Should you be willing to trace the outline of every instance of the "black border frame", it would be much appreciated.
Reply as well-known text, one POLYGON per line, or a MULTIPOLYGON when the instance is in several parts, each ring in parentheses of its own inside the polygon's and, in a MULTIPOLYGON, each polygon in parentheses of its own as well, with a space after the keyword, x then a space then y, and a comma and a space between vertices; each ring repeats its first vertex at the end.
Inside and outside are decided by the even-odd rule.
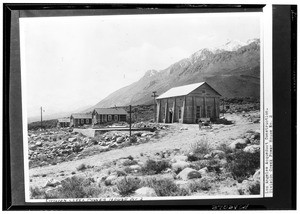
POLYGON ((3 210, 212 210, 217 209, 216 205, 248 205, 247 210, 284 209, 296 209, 296 96, 297 38, 297 5, 273 5, 273 89, 274 137, 274 198, 244 199, 221 199, 187 200, 150 201, 122 202, 72 203, 25 203, 23 161, 22 132, 22 118, 19 35, 18 17, 47 16, 101 15, 116 14, 188 13, 209 12, 254 12, 261 11, 264 5, 243 5, 239 4, 233 5, 223 4, 219 5, 215 4, 3 4, 3 48, 3 150, 3 194, 3 210))

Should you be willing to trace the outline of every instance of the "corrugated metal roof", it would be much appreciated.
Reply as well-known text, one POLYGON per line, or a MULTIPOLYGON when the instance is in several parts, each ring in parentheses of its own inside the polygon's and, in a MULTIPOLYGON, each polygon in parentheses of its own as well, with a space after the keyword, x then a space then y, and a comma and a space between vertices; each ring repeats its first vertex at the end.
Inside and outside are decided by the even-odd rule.
POLYGON ((176 87, 172 88, 167 91, 155 99, 160 99, 179 96, 184 96, 190 93, 205 83, 206 82, 201 82, 199 83, 192 84, 176 87))
POLYGON ((92 119, 92 114, 77 113, 76 114, 72 114, 71 116, 76 119, 92 119))
POLYGON ((96 108, 95 110, 98 114, 113 115, 127 115, 127 112, 122 108, 96 108))

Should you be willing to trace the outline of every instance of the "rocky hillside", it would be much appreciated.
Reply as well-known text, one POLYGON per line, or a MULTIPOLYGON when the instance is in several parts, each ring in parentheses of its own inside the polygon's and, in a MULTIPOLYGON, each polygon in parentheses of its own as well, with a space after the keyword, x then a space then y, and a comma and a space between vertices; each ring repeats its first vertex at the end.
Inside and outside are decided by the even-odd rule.
POLYGON ((202 49, 191 55, 189 58, 183 59, 160 71, 152 70, 147 71, 143 77, 138 81, 126 87, 119 89, 95 105, 93 108, 98 107, 122 106, 129 105, 148 104, 153 103, 152 92, 156 91, 161 94, 173 87, 204 81, 207 82, 225 97, 259 97, 260 91, 260 39, 254 39, 244 43, 237 41, 231 41, 220 47, 208 49, 202 49))

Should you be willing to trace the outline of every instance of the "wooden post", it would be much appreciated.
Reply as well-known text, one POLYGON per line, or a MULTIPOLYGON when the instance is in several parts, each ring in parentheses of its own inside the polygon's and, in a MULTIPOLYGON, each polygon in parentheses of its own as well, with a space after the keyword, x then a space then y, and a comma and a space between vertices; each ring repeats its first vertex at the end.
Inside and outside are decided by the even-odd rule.
POLYGON ((204 105, 205 118, 207 118, 206 104, 206 100, 205 96, 203 97, 204 105))
POLYGON ((175 99, 173 103, 173 107, 172 120, 171 122, 174 123, 175 112, 175 108, 176 98, 173 99, 175 99))
POLYGON ((129 107, 129 116, 130 114, 129 123, 129 130, 130 134, 129 132, 131 138, 131 104, 129 107))
POLYGON ((167 103, 166 101, 165 108, 165 123, 169 122, 168 121, 168 99, 166 99, 167 103))
POLYGON ((184 123, 184 118, 186 106, 186 96, 184 96, 183 106, 182 113, 182 123, 184 123))
POLYGON ((160 122, 160 118, 161 104, 161 99, 159 99, 159 101, 157 103, 157 113, 156 118, 157 116, 156 121, 156 122, 160 122))

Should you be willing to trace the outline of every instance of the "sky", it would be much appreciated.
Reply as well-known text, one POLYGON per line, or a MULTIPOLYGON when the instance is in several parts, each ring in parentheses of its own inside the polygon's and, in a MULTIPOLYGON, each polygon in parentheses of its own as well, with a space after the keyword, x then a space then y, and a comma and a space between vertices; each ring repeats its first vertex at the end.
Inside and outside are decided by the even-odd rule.
POLYGON ((260 38, 260 13, 202 14, 144 15, 110 16, 62 17, 20 18, 21 63, 22 85, 25 96, 28 117, 40 115, 40 105, 45 109, 44 115, 50 115, 62 112, 71 112, 86 106, 95 104, 113 92, 138 80, 149 70, 154 69, 159 71, 184 58, 203 48, 210 48, 224 45, 227 41, 238 40, 243 42, 255 38, 260 38))

